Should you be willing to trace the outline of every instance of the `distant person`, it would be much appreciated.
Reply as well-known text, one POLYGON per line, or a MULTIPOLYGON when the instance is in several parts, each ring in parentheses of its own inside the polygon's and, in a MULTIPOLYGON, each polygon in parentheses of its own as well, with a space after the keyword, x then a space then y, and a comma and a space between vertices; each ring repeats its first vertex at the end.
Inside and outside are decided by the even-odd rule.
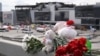
POLYGON ((21 28, 24 29, 25 25, 23 24, 21 24, 21 28))
POLYGON ((91 26, 90 27, 90 31, 94 34, 96 31, 96 29, 91 26))
POLYGON ((16 30, 17 28, 17 33, 18 33, 20 29, 20 25, 17 25, 16 30))

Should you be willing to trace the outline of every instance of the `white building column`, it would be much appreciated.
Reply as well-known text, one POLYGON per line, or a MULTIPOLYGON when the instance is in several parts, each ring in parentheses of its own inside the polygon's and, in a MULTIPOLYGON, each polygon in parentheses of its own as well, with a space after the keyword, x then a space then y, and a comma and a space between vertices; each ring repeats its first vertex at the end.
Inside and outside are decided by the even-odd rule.
POLYGON ((81 19, 75 17, 75 9, 71 10, 69 10, 69 19, 73 20, 75 23, 76 24, 81 24, 81 19))
POLYGON ((16 11, 14 10, 12 10, 12 14, 13 12, 12 16, 13 20, 11 21, 13 21, 13 25, 19 24, 17 22, 17 18, 16 11))
POLYGON ((12 10, 11 13, 12 15, 11 18, 12 16, 11 25, 14 25, 14 16, 13 18, 14 15, 12 10))
POLYGON ((50 3, 50 7, 51 17, 51 21, 55 21, 55 5, 51 4, 50 3))
POLYGON ((32 23, 35 22, 35 17, 34 10, 30 10, 31 17, 32 23))
POLYGON ((69 19, 76 21, 75 20, 75 10, 73 9, 74 10, 69 10, 69 19))

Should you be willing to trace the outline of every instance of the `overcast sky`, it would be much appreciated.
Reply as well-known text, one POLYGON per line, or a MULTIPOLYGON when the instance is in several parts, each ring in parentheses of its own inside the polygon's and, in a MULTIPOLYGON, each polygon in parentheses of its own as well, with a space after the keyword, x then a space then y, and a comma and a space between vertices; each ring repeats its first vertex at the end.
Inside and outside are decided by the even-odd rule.
POLYGON ((9 10, 14 9, 14 6, 17 5, 35 5, 36 3, 45 2, 63 2, 67 4, 67 3, 71 4, 72 3, 78 5, 82 4, 80 5, 86 4, 84 5, 89 4, 96 4, 96 2, 100 2, 100 0, 0 0, 0 1, 2 4, 2 10, 5 11, 11 11, 9 10))

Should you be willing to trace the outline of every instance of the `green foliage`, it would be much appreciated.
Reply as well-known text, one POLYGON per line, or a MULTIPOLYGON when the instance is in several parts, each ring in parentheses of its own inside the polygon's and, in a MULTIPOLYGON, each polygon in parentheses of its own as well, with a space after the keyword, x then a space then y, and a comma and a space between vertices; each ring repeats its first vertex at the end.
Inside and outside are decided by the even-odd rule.
POLYGON ((54 52, 56 50, 58 46, 63 45, 65 45, 67 42, 65 38, 63 38, 56 36, 54 40, 53 39, 54 48, 54 52))
POLYGON ((28 41, 26 41, 26 43, 28 47, 26 51, 29 53, 30 53, 34 54, 39 52, 40 51, 41 51, 44 46, 40 41, 34 38, 32 38, 28 41))

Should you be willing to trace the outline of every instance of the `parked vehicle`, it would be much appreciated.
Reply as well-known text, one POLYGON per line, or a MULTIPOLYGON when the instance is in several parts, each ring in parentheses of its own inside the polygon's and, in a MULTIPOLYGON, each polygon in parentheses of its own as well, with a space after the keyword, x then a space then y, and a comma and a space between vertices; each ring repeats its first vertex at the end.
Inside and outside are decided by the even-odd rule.
POLYGON ((40 32, 44 32, 46 29, 41 27, 37 27, 36 30, 36 31, 40 32))
POLYGON ((17 28, 13 26, 9 26, 5 25, 1 28, 9 29, 10 28, 12 30, 16 30, 17 28))
POLYGON ((8 32, 9 30, 4 28, 0 28, 0 32, 8 32))

